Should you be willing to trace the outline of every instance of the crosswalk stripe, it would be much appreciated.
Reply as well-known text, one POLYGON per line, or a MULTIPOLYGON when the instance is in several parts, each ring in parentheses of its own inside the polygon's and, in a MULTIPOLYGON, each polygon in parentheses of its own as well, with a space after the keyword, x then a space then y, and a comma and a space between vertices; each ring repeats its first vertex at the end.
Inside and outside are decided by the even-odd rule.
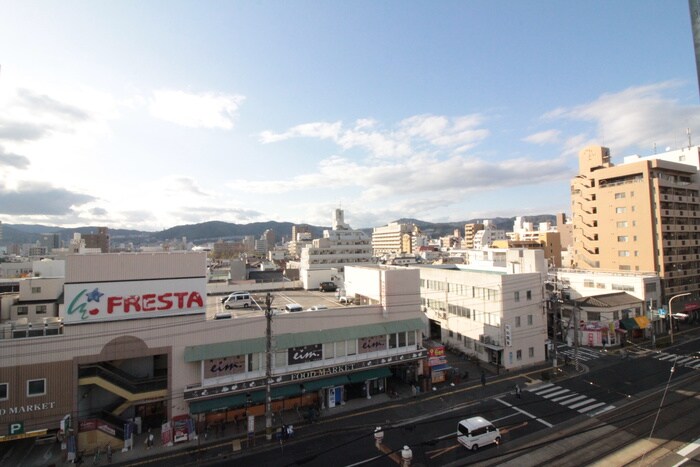
POLYGON ((657 359, 663 361, 668 360, 676 357, 672 354, 667 354, 664 356, 657 359))
POLYGON ((560 404, 565 405, 567 405, 573 402, 579 401, 582 399, 584 399, 588 396, 583 395, 579 395, 579 396, 572 398, 564 402, 560 402, 560 404))
POLYGON ((548 398, 563 394, 570 391, 567 389, 562 389, 559 391, 547 394, 542 397, 547 398, 548 398))
POLYGON ((565 405, 567 400, 581 395, 577 394, 579 393, 571 392, 570 394, 552 399, 550 400, 553 402, 558 402, 565 405))
POLYGON ((684 364, 690 361, 695 360, 691 357, 685 357, 685 358, 678 360, 676 360, 676 363, 679 364, 684 364))
POLYGON ((543 390, 539 391, 533 391, 534 393, 539 395, 542 396, 545 394, 547 394, 558 390, 561 389, 561 388, 557 386, 552 386, 554 387, 547 388, 543 390))
POLYGON ((536 392, 540 390, 554 386, 554 384, 552 383, 547 383, 547 384, 537 387, 528 390, 531 392, 536 392))
POLYGON ((613 409, 615 408, 613 405, 609 405, 601 410, 600 410, 593 414, 591 414, 592 416, 596 416, 613 409))
POLYGON ((694 369, 700 367, 700 361, 696 361, 695 363, 687 365, 689 367, 694 369))
POLYGON ((599 402, 589 406, 585 407, 578 410, 581 413, 587 412, 594 409, 599 407, 606 404, 604 403, 606 402, 599 402))
POLYGON ((576 409, 587 404, 589 404, 596 401, 596 400, 592 398, 581 402, 577 402, 576 404, 570 405, 567 404, 567 407, 572 409, 576 409))

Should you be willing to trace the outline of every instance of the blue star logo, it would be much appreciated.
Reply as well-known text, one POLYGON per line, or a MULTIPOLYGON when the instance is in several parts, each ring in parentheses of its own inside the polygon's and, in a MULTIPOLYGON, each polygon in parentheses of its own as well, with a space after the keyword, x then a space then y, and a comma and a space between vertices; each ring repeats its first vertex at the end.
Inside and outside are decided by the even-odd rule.
POLYGON ((92 301, 98 302, 99 304, 100 299, 104 294, 99 292, 98 288, 95 288, 95 289, 87 294, 87 301, 88 303, 92 301))

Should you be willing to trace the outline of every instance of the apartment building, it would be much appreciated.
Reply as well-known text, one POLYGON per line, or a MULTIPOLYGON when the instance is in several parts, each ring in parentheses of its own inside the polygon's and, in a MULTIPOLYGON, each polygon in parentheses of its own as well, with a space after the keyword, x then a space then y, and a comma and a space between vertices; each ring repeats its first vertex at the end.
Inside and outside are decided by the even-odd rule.
POLYGON ((346 266, 358 264, 369 264, 372 260, 372 248, 369 237, 362 231, 353 229, 344 222, 344 214, 342 209, 335 209, 332 230, 324 230, 322 238, 313 240, 311 244, 301 249, 300 276, 306 290, 318 288, 321 282, 329 281, 340 282, 340 275, 346 266))
POLYGON ((464 238, 462 248, 469 249, 474 248, 474 239, 476 232, 484 229, 484 223, 469 223, 465 224, 464 231, 464 238))
POLYGON ((480 253, 479 258, 473 257, 470 265, 441 265, 419 266, 421 286, 421 303, 430 322, 431 338, 453 346, 479 359, 505 369, 514 369, 538 364, 546 360, 547 324, 543 298, 543 285, 546 274, 546 263, 541 250, 499 249, 472 253, 480 253))
POLYGON ((409 224, 393 222, 385 226, 373 228, 372 241, 371 239, 373 254, 376 257, 388 254, 407 253, 411 251, 405 251, 403 238, 405 234, 413 234, 414 230, 414 224, 409 224))
POLYGON ((571 182, 571 194, 574 246, 574 268, 638 272, 656 272, 660 277, 664 301, 680 293, 688 293, 696 300, 700 289, 700 184, 697 170, 698 148, 675 152, 675 160, 672 156, 640 158, 635 156, 616 166, 611 161, 609 149, 601 146, 588 146, 579 153, 579 173, 571 182))

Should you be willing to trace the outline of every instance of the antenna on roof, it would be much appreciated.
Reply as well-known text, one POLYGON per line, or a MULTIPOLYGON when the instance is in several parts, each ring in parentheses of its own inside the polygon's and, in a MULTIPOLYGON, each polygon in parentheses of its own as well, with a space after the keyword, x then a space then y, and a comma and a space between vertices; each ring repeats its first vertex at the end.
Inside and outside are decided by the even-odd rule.
POLYGON ((692 147, 691 131, 690 128, 687 128, 688 146, 689 148, 692 147))

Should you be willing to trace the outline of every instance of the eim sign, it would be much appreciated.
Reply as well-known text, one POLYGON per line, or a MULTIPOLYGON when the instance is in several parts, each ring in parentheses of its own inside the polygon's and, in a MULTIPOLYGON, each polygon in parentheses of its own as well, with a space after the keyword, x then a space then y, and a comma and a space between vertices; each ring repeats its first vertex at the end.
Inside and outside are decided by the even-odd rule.
POLYGON ((291 365, 322 360, 322 344, 315 344, 301 347, 289 348, 288 351, 288 364, 291 365))

